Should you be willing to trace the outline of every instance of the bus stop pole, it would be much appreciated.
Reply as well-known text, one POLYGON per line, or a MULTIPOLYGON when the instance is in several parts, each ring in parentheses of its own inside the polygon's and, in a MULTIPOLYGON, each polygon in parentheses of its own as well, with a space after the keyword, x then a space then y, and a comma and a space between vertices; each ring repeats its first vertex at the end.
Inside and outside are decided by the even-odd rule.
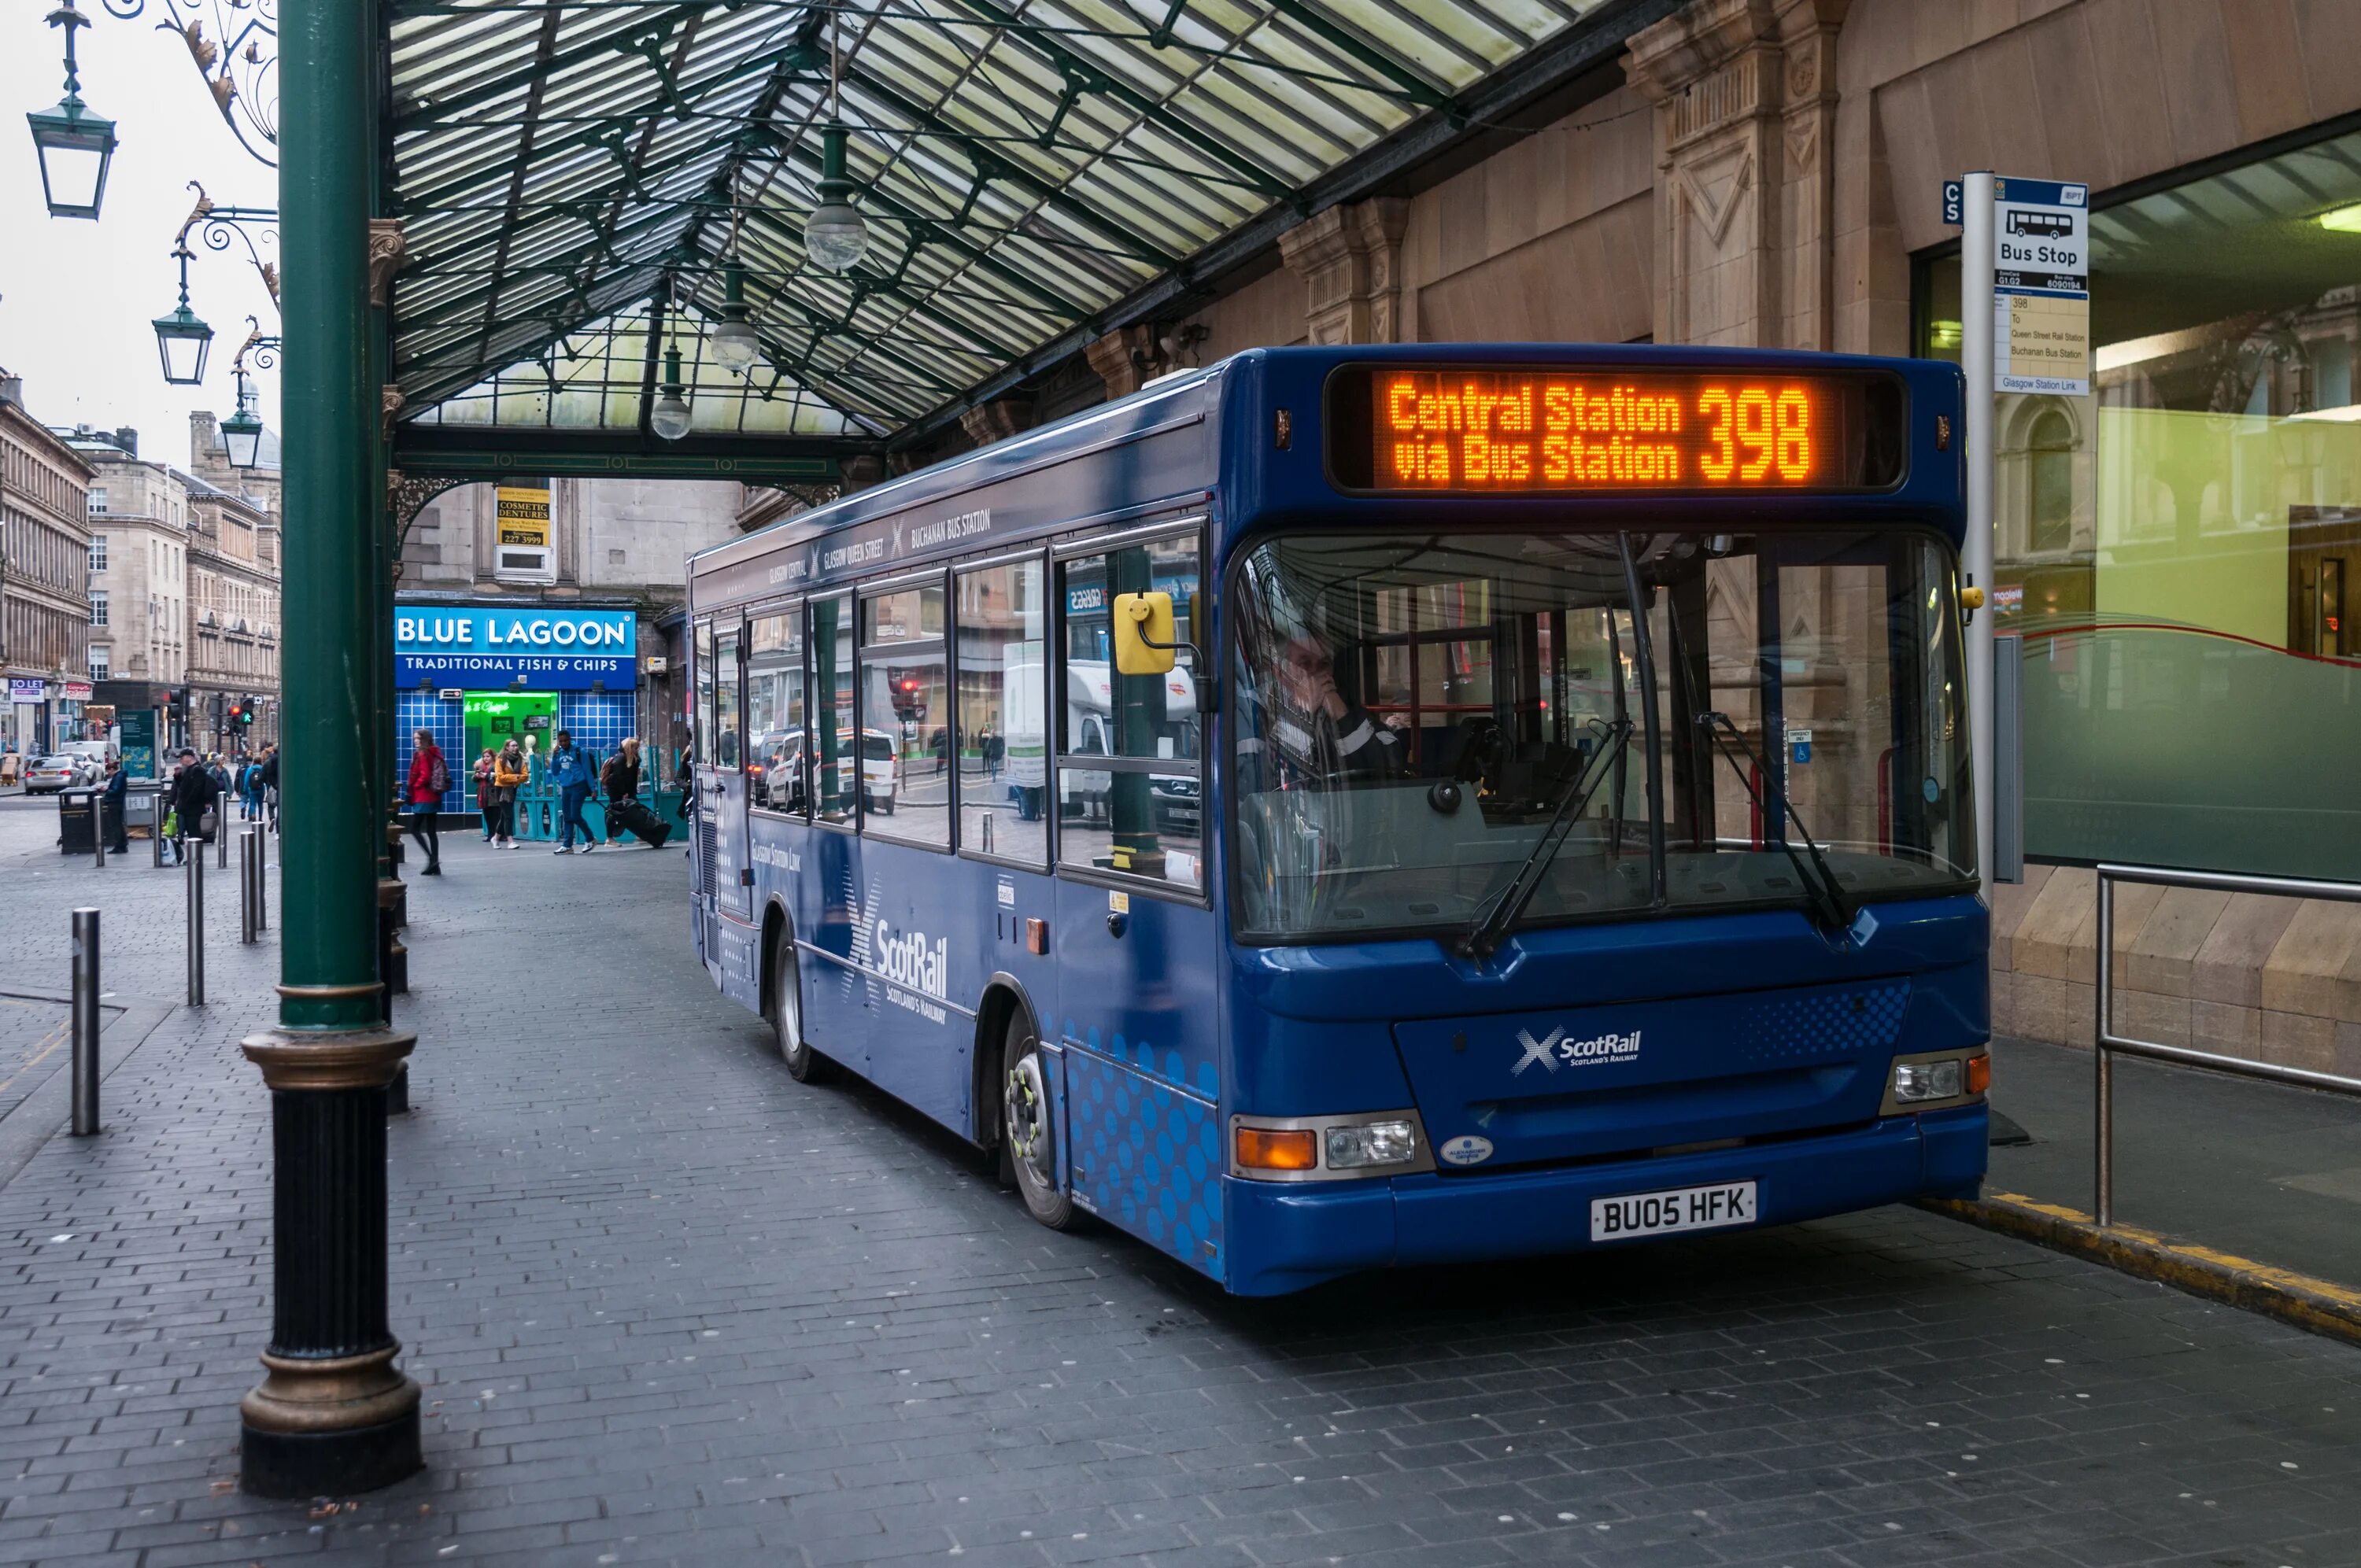
POLYGON ((1985 603, 1969 613, 1964 641, 1976 824, 1976 850, 1982 881, 1988 898, 1993 879, 1993 391, 1995 333, 1993 174, 1988 170, 1968 173, 1963 180, 1961 272, 1962 366, 1965 382, 1966 532, 1961 562, 1966 586, 1982 591, 1985 603))

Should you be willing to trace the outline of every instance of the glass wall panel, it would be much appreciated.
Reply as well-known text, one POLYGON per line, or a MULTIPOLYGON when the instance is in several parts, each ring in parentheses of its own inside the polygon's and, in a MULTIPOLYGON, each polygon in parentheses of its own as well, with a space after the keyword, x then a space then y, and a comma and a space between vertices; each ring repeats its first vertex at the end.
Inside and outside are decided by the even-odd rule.
POLYGON ((964 573, 957 578, 956 612, 959 691, 956 752, 961 811, 959 842, 963 849, 1038 865, 1046 862, 1047 608, 1044 563, 1030 560, 964 573))
POLYGON ((1193 649, 1179 649, 1174 669, 1160 675, 1124 675, 1113 668, 1111 609, 1123 594, 1161 592, 1170 595, 1180 640, 1202 643, 1203 607, 1199 600, 1199 543, 1191 534, 1068 561, 1060 569, 1065 602, 1061 751, 1064 757, 1108 759, 1104 768, 1060 766, 1058 783, 1060 863, 1200 888, 1203 874, 1198 693, 1193 649))
POLYGON ((905 841, 948 848, 951 830, 950 711, 944 626, 944 589, 939 582, 864 598, 862 601, 862 669, 861 798, 865 831, 905 841))
POLYGON ((740 696, 739 664, 740 633, 734 629, 717 636, 714 655, 716 704, 715 708, 715 764, 723 771, 736 771, 741 763, 743 736, 740 696))
POLYGON ((750 801, 756 808, 802 813, 808 808, 807 793, 802 616, 799 609, 753 619, 749 630, 748 709, 750 801))
MULTIPOLYGON (((2361 414, 2352 371, 2361 324, 2361 136, 2354 133, 2092 213, 2092 397, 2001 397, 1995 415, 1995 630, 2023 637, 2026 853, 2041 859, 2134 861, 2248 872, 2361 880, 2361 642, 2351 631, 2346 592, 2361 565, 2361 414)), ((1956 259, 1927 266, 1920 291, 1921 351, 1955 359, 1961 315, 1956 259)))

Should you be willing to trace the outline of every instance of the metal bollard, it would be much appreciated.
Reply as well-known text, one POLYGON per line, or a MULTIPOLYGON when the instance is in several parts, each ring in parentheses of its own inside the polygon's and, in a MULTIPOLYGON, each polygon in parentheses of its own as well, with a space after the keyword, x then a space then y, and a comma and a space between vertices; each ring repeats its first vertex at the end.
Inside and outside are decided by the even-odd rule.
POLYGON ((255 925, 258 935, 269 928, 267 879, 268 862, 273 841, 273 829, 258 820, 254 828, 256 837, 255 894, 255 925))
POLYGON ((227 870, 229 853, 228 839, 229 836, 226 814, 217 807, 215 839, 217 849, 217 864, 220 869, 227 870))
POLYGON ((71 1133, 80 1137, 99 1132, 100 910, 84 906, 71 912, 71 1133))
POLYGON ((241 902, 241 943, 251 946, 257 940, 255 876, 258 861, 254 830, 249 827, 242 827, 238 831, 241 902))
POLYGON ((106 828, 105 795, 101 792, 93 795, 93 820, 94 864, 96 869, 104 870, 106 863, 106 828))
POLYGON ((197 839, 185 841, 187 882, 187 928, 188 1005, 204 1005, 203 924, 203 882, 204 843, 197 839))

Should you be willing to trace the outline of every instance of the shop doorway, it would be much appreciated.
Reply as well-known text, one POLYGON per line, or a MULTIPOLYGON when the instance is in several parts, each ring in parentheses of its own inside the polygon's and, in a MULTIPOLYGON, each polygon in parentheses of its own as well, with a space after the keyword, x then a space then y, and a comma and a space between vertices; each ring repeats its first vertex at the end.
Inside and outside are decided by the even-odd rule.
POLYGON ((504 691, 465 693, 463 707, 466 752, 461 765, 453 767, 454 779, 464 777, 472 795, 472 764, 486 748, 500 751, 510 740, 516 739, 530 758, 546 759, 557 722, 558 698, 556 693, 504 691))

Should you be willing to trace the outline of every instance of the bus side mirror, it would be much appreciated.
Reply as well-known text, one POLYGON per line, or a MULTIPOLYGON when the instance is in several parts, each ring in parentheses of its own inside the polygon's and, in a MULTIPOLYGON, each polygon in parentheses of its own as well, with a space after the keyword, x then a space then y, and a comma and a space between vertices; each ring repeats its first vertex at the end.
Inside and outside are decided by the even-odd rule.
POLYGON ((1163 592, 1119 594, 1114 601, 1113 620, 1116 670, 1124 675, 1155 675, 1169 673, 1175 667, 1176 627, 1170 595, 1163 592))

